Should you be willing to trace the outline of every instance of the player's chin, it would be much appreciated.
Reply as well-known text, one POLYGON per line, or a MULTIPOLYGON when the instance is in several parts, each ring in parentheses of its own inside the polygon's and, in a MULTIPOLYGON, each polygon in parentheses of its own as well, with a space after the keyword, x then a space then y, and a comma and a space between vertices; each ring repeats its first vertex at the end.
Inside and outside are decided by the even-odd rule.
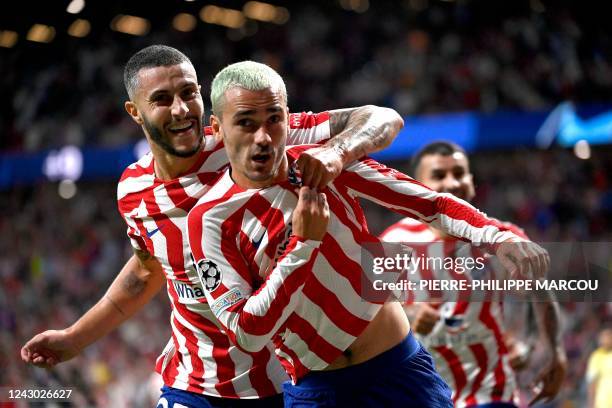
POLYGON ((202 141, 201 137, 195 137, 191 140, 182 140, 178 141, 176 139, 173 144, 173 149, 182 156, 186 157, 191 156, 198 152, 200 150, 202 141))

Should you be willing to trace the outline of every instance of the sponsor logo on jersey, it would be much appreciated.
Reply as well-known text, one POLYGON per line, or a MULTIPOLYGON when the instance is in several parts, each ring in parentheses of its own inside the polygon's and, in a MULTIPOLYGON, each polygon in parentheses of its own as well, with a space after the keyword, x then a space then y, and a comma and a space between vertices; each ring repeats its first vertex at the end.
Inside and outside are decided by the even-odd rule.
POLYGON ((173 285, 179 298, 182 299, 195 299, 204 298, 205 296, 204 292, 200 286, 193 285, 186 283, 174 281, 173 285))
POLYGON ((290 116, 291 121, 290 126, 292 128, 300 128, 301 126, 301 115, 294 115, 290 116))
POLYGON ((259 248, 260 245, 265 235, 266 231, 265 228, 257 239, 255 238, 252 239, 252 243, 255 248, 259 248))

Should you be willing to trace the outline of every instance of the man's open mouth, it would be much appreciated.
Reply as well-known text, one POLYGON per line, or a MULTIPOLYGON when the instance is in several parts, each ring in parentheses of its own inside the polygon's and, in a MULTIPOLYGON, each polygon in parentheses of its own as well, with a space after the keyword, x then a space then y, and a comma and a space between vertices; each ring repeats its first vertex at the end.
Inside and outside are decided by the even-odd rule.
POLYGON ((169 131, 174 134, 181 134, 190 131, 194 126, 195 125, 193 121, 186 121, 188 122, 184 122, 167 127, 169 131))
POLYGON ((267 162, 271 157, 271 155, 266 153, 259 153, 261 154, 257 154, 253 155, 251 159, 256 162, 262 164, 267 162))

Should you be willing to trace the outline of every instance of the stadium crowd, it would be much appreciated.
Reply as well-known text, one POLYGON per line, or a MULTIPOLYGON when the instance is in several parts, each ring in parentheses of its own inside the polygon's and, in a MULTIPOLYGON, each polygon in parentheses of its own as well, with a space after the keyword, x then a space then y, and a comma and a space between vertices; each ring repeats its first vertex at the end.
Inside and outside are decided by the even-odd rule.
POLYGON ((67 144, 84 145, 115 145, 139 138, 140 134, 123 110, 125 95, 122 83, 122 67, 134 51, 152 43, 164 43, 185 51, 192 59, 205 89, 219 69, 236 60, 253 59, 266 63, 279 71, 286 80, 293 110, 319 110, 372 103, 395 108, 402 115, 472 109, 490 112, 500 108, 533 110, 551 108, 561 101, 571 99, 582 102, 607 101, 612 91, 612 68, 610 61, 610 39, 595 19, 596 13, 573 13, 575 5, 541 4, 540 0, 505 6, 476 1, 452 3, 422 0, 373 3, 365 13, 344 10, 335 2, 290 6, 291 18, 286 25, 263 24, 250 21, 242 29, 230 30, 200 22, 193 32, 183 33, 170 29, 157 30, 145 37, 135 37, 103 30, 88 40, 68 38, 57 44, 24 46, 23 50, 0 50, 0 89, 6 97, 0 102, 3 114, 0 120, 0 149, 34 150, 67 144))

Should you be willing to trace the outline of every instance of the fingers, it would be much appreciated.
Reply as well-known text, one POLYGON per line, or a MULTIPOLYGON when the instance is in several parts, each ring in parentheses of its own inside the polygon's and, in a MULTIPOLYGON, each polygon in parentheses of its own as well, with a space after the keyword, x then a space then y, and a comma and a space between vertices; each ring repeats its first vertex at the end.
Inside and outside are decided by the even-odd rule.
POLYGON ((31 356, 31 354, 29 350, 26 346, 23 346, 20 351, 20 355, 23 362, 27 363, 30 362, 31 356))
POLYGON ((534 278, 538 279, 544 277, 550 267, 550 259, 547 251, 537 244, 533 242, 529 241, 516 242, 512 241, 507 241, 501 244, 497 252, 498 258, 505 269, 509 272, 510 276, 517 278, 534 278))
POLYGON ((501 264, 511 277, 515 277, 519 274, 519 269, 516 264, 514 260, 510 251, 512 244, 510 243, 502 243, 499 248, 497 252, 498 259, 501 264))
POLYGON ((298 159, 297 164, 301 174, 302 178, 302 185, 310 187, 313 187, 311 183, 312 183, 313 173, 309 164, 309 156, 302 154, 298 159))
POLYGON ((318 189, 322 189, 326 187, 328 183, 340 174, 343 166, 341 158, 334 149, 326 147, 316 147, 303 152, 297 160, 297 165, 301 171, 303 185, 318 189))

